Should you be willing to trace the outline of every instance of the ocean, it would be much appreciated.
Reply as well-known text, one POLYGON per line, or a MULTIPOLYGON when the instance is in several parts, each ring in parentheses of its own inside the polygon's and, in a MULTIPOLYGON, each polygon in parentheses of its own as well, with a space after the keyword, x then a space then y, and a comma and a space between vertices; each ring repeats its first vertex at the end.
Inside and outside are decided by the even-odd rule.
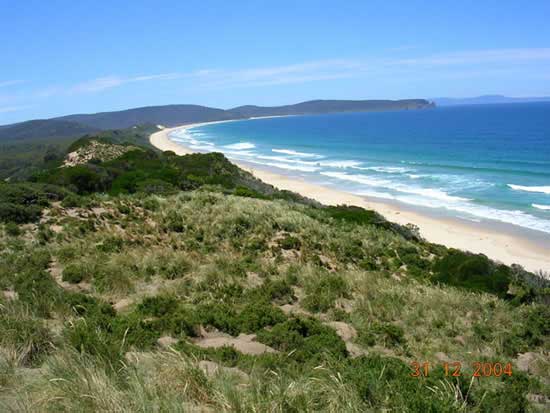
POLYGON ((413 111, 346 113, 256 119, 206 125, 172 132, 171 139, 198 151, 222 151, 228 158, 271 169, 277 172, 299 176, 306 180, 355 194, 420 207, 475 222, 491 220, 550 235, 550 103, 455 106, 413 111))

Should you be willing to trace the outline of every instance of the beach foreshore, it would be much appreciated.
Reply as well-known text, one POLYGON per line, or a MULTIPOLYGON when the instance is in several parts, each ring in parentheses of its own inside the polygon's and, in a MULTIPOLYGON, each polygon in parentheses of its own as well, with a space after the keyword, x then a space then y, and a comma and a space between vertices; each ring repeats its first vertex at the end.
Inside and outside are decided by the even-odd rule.
MULTIPOLYGON (((428 241, 467 251, 484 254, 493 259, 509 265, 518 263, 530 271, 550 271, 550 242, 539 242, 518 232, 502 231, 495 224, 496 230, 489 225, 446 217, 436 217, 390 203, 382 202, 309 182, 299 177, 283 175, 268 169, 249 165, 243 162, 234 162, 261 180, 278 188, 295 192, 309 198, 314 199, 326 205, 336 205, 343 204, 359 206, 376 211, 390 221, 405 225, 411 223, 418 227, 422 236, 428 241)), ((179 155, 191 154, 195 151, 171 140, 168 135, 175 130, 188 129, 206 124, 218 123, 230 121, 213 122, 189 124, 173 128, 167 128, 152 134, 150 138, 151 144, 162 151, 172 151, 179 155)))

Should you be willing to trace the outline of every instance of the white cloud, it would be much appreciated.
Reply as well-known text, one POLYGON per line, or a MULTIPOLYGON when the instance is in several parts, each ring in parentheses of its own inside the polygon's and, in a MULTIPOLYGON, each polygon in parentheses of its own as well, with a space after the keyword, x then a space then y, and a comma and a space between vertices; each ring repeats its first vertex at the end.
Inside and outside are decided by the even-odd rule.
POLYGON ((9 81, 1 81, 0 83, 0 87, 6 87, 21 84, 26 82, 22 80, 11 80, 9 81))
POLYGON ((27 109, 33 107, 29 105, 25 105, 27 106, 14 106, 4 107, 0 107, 0 113, 6 113, 19 111, 27 109))
POLYGON ((534 62, 544 60, 550 60, 550 48, 518 48, 514 49, 496 49, 465 51, 433 55, 431 56, 396 60, 391 63, 402 65, 429 65, 433 66, 446 65, 480 64, 491 63, 510 63, 512 64, 526 62, 534 62))
POLYGON ((98 78, 80 83, 71 87, 67 90, 69 94, 78 93, 83 93, 96 92, 120 86, 125 84, 132 83, 156 80, 167 80, 174 79, 180 76, 178 73, 169 73, 167 74, 146 75, 142 76, 128 77, 110 76, 98 78))
MULTIPOLYGON (((199 88, 214 89, 256 87, 291 84, 351 78, 364 78, 373 82, 385 79, 415 79, 426 76, 432 79, 459 78, 491 76, 497 69, 502 72, 517 70, 518 77, 528 74, 525 68, 526 64, 535 64, 550 63, 550 48, 517 48, 505 49, 470 50, 404 58, 400 57, 379 57, 348 59, 329 59, 265 67, 253 67, 233 69, 225 68, 208 68, 187 72, 178 72, 132 76, 110 75, 89 80, 73 85, 54 85, 26 94, 20 94, 19 98, 34 99, 43 99, 55 96, 65 96, 79 94, 96 93, 134 83, 179 80, 185 83, 185 87, 195 89, 199 88)), ((0 82, 0 87, 23 83, 13 80, 0 82)), ((405 46, 399 50, 415 49, 413 46, 405 46)))

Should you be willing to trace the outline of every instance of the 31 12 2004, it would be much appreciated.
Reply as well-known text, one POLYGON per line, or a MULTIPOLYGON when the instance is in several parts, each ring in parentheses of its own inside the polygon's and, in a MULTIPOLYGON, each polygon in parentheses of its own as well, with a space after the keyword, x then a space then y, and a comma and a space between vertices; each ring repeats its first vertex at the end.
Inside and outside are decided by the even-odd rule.
MULTIPOLYGON (((413 377, 427 377, 432 369, 441 366, 446 377, 459 377, 465 375, 462 363, 457 361, 453 362, 443 362, 439 364, 432 364, 428 362, 421 362, 415 361, 410 364, 412 371, 410 374, 413 377)), ((510 362, 506 363, 496 362, 473 362, 467 374, 476 377, 500 377, 504 375, 508 376, 512 376, 513 374, 512 364, 510 362)))

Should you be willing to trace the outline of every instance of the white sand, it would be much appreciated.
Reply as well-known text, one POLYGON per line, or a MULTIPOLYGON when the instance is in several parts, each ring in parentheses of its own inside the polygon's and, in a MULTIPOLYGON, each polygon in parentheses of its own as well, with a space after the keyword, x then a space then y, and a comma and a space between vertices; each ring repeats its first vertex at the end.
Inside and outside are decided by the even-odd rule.
MULTIPOLYGON (((254 168, 237 163, 242 168, 251 172, 258 178, 278 188, 293 191, 327 205, 336 205, 341 204, 356 205, 377 211, 390 221, 402 224, 412 223, 418 226, 423 237, 432 242, 477 253, 482 253, 493 259, 509 265, 516 263, 531 271, 545 270, 550 272, 550 249, 540 245, 528 238, 520 235, 514 235, 489 228, 485 225, 481 225, 451 218, 438 218, 401 208, 395 205, 371 200, 364 197, 310 183, 298 178, 281 175, 259 168, 254 168)), ((168 137, 169 133, 177 129, 185 129, 202 125, 206 123, 196 123, 168 129, 164 129, 151 135, 150 140, 152 145, 163 151, 172 151, 179 155, 190 154, 193 150, 172 141, 168 137)), ((208 124, 219 123, 229 121, 208 122, 208 124)))

